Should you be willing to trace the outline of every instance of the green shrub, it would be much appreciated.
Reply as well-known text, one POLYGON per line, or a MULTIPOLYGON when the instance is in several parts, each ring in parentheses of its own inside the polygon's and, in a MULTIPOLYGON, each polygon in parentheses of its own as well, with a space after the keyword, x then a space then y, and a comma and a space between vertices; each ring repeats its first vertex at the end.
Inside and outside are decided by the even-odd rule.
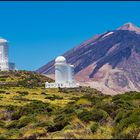
POLYGON ((133 112, 130 110, 120 109, 117 114, 115 118, 114 119, 116 123, 120 122, 121 120, 127 118, 125 117, 129 117, 129 115, 133 112))
POLYGON ((99 127, 99 123, 94 123, 90 128, 93 134, 94 133, 95 133, 99 127))
POLYGON ((93 120, 93 113, 90 111, 84 109, 81 113, 78 113, 78 118, 85 122, 88 122, 93 120))
POLYGON ((31 93, 34 95, 38 95, 38 94, 34 92, 35 93, 31 93))
POLYGON ((64 127, 68 125, 71 119, 70 116, 63 113, 64 114, 61 114, 57 115, 55 119, 54 120, 54 124, 52 124, 49 126, 48 126, 47 130, 48 128, 48 132, 53 132, 62 130, 64 127))
POLYGON ((28 95, 30 93, 27 91, 19 91, 15 92, 18 93, 22 96, 28 95))
POLYGON ((0 79, 0 81, 5 82, 7 80, 5 79, 0 79))
POLYGON ((52 109, 49 105, 49 103, 45 103, 41 101, 35 100, 34 99, 31 103, 27 104, 24 106, 20 108, 20 114, 23 115, 31 114, 44 113, 48 113, 52 111, 52 109))
POLYGON ((79 97, 71 97, 70 100, 73 100, 78 101, 79 99, 79 97))
POLYGON ((35 119, 31 116, 23 116, 18 120, 17 127, 17 128, 21 128, 25 126, 29 123, 35 121, 35 119))
POLYGON ((13 100, 26 101, 32 101, 32 100, 25 98, 24 98, 21 96, 13 96, 13 100))
POLYGON ((42 95, 48 95, 44 92, 41 92, 42 95))
POLYGON ((72 106, 69 105, 63 109, 63 112, 66 114, 70 114, 75 113, 75 107, 71 105, 72 106))
POLYGON ((108 113, 100 109, 96 110, 98 109, 93 109, 92 111, 84 110, 80 113, 79 112, 78 116, 81 120, 85 122, 94 121, 101 122, 102 121, 106 121, 109 115, 108 114, 108 113))
POLYGON ((103 97, 98 96, 100 95, 89 94, 85 94, 82 98, 86 98, 88 100, 94 105, 102 100, 103 97))
POLYGON ((57 99, 62 99, 64 98, 56 95, 46 95, 48 96, 44 98, 47 99, 54 100, 57 99))
POLYGON ((0 122, 0 127, 4 127, 5 123, 5 121, 4 123, 1 119, 0 122))
POLYGON ((16 128, 17 124, 17 120, 12 120, 14 121, 10 121, 4 126, 9 129, 14 128, 16 128))
POLYGON ((18 139, 20 135, 19 129, 12 128, 14 129, 10 129, 4 133, 0 135, 0 139, 18 139))
POLYGON ((136 92, 132 97, 133 100, 140 99, 140 92, 136 92))
POLYGON ((11 105, 7 105, 9 106, 5 106, 8 112, 9 111, 15 111, 18 107, 19 106, 11 105))
POLYGON ((127 101, 129 100, 140 99, 140 92, 131 91, 129 92, 124 93, 126 94, 117 95, 113 96, 112 101, 119 100, 119 99, 127 101))
POLYGON ((23 106, 17 108, 15 112, 14 110, 11 116, 11 119, 14 120, 16 120, 20 118, 21 116, 26 115, 31 115, 41 113, 50 113, 52 111, 52 107, 50 107, 49 103, 45 103, 41 101, 36 100, 32 100, 31 102, 23 106))
POLYGON ((14 120, 18 120, 21 116, 20 111, 18 110, 14 112, 13 112, 11 116, 11 119, 14 120))
POLYGON ((60 131, 68 124, 66 123, 57 123, 53 125, 52 125, 47 128, 47 131, 50 132, 60 131))
POLYGON ((101 121, 106 121, 109 116, 107 112, 101 109, 93 109, 92 112, 93 116, 93 120, 98 121, 98 122, 101 121))
POLYGON ((0 93, 5 93, 7 91, 1 90, 0 89, 0 93))
MULTIPOLYGON (((138 108, 133 110, 132 110, 120 115, 116 116, 116 121, 118 121, 118 122, 115 127, 114 136, 117 137, 120 135, 123 135, 123 137, 129 136, 130 135, 125 135, 123 134, 123 130, 127 128, 133 124, 133 126, 134 124, 136 128, 139 129, 140 123, 140 109, 138 108)), ((134 131, 132 134, 133 136, 134 131)))
POLYGON ((49 120, 50 121, 46 120, 46 122, 37 122, 35 125, 35 127, 45 127, 46 129, 54 124, 53 122, 49 120))

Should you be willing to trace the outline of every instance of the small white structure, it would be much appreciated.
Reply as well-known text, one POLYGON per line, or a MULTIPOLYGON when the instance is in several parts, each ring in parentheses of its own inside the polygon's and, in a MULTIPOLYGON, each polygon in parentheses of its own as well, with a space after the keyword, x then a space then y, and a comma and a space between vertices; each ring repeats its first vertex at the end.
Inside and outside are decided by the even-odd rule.
POLYGON ((58 56, 55 60, 55 83, 50 83, 46 82, 45 87, 48 88, 59 88, 57 87, 64 88, 74 88, 79 87, 79 83, 76 83, 75 79, 74 81, 74 66, 69 64, 67 64, 66 59, 62 56, 58 56))
POLYGON ((8 58, 8 41, 2 38, 0 38, 0 70, 2 71, 15 70, 15 64, 13 63, 9 63, 8 58))

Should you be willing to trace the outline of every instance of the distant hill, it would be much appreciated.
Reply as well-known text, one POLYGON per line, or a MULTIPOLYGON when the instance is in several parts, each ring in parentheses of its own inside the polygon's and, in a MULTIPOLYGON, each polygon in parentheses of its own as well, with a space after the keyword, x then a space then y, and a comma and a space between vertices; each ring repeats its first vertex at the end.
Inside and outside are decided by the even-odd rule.
POLYGON ((53 80, 52 79, 45 76, 39 74, 35 72, 27 71, 0 71, 0 87, 26 87, 30 88, 37 87, 45 87, 45 83, 46 81, 51 82, 55 81, 53 80))
MULTIPOLYGON (((84 42, 78 46, 70 50, 64 54, 63 54, 66 58, 68 61, 68 63, 75 65, 75 71, 77 80, 78 80, 83 84, 93 87, 105 93, 113 94, 126 92, 127 91, 140 91, 140 28, 137 27, 131 23, 127 23, 115 30, 108 31, 102 34, 94 36, 94 37, 84 42)), ((49 74, 55 73, 54 72, 54 60, 53 60, 37 70, 38 73, 49 74)))

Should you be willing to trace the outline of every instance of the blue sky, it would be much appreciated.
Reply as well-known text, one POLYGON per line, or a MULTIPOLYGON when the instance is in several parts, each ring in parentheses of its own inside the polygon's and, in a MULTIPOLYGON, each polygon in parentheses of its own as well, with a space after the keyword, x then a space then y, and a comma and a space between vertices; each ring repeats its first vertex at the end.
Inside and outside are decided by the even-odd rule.
POLYGON ((131 22, 140 27, 140 2, 114 2, 116 1, 108 2, 76 2, 72 1, 46 2, 33 1, 31 2, 24 1, 14 2, 4 2, 0 1, 0 36, 8 40, 9 42, 9 49, 10 61, 15 62, 18 69, 35 70, 41 66, 45 64, 59 55, 63 54, 66 51, 76 46, 86 40, 90 38, 96 34, 99 34, 109 30, 115 29, 127 22, 131 22))

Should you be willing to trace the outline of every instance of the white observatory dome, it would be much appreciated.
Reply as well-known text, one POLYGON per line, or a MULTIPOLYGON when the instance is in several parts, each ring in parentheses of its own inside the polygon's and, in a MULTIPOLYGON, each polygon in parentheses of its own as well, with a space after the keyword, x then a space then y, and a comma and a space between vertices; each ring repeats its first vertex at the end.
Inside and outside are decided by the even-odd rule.
POLYGON ((0 38, 0 43, 6 43, 8 41, 2 38, 0 38))
POLYGON ((66 61, 65 57, 61 56, 58 56, 55 60, 56 63, 66 63, 66 61))

